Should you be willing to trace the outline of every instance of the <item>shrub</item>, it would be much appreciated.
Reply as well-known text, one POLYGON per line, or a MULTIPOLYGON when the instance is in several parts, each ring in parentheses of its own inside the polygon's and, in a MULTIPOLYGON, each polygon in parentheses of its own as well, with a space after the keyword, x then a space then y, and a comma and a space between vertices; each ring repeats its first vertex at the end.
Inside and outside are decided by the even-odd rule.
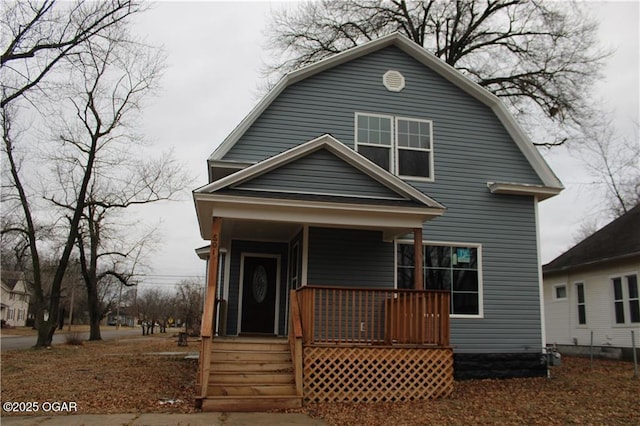
POLYGON ((74 333, 70 333, 66 334, 65 339, 65 341, 67 345, 71 345, 78 346, 83 344, 83 339, 82 339, 80 334, 75 332, 74 333))

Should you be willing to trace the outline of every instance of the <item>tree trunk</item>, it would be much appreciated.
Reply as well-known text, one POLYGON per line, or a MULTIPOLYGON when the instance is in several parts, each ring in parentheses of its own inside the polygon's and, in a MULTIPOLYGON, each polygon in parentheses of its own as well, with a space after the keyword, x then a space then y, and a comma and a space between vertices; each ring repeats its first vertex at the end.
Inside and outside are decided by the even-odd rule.
POLYGON ((57 328, 58 318, 57 311, 54 313, 50 313, 49 317, 45 322, 44 315, 41 311, 40 313, 42 316, 42 321, 39 322, 38 329, 38 337, 36 342, 35 347, 50 347, 52 343, 53 336, 57 328))
POLYGON ((100 321, 102 317, 101 313, 100 306, 97 289, 97 283, 92 282, 87 284, 88 305, 90 324, 90 328, 89 341, 97 341, 101 340, 100 321))

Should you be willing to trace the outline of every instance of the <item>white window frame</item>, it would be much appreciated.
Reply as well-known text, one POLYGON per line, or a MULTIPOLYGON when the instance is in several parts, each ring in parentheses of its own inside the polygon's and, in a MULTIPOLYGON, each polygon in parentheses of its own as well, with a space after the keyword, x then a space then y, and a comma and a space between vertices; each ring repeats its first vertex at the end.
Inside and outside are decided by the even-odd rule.
POLYGON ((631 322, 631 316, 630 301, 638 300, 640 304, 640 298, 630 298, 629 289, 629 282, 627 277, 635 275, 638 286, 640 287, 640 276, 636 270, 632 272, 624 272, 609 276, 609 285, 612 305, 611 319, 613 327, 619 327, 623 328, 627 327, 636 327, 640 326, 640 322, 631 322), (618 323, 616 319, 615 303, 621 300, 623 308, 623 316, 624 322, 618 323), (621 280, 622 299, 616 299, 613 282, 615 278, 621 280))
POLYGON ((389 119, 391 124, 391 143, 389 147, 389 160, 390 168, 389 172, 403 179, 424 182, 432 182, 435 180, 434 157, 433 122, 434 121, 422 118, 384 114, 361 112, 356 112, 354 119, 354 148, 356 152, 359 152, 358 146, 381 147, 386 147, 386 145, 359 142, 358 137, 358 118, 362 116, 389 119), (398 120, 421 122, 429 124, 429 149, 405 147, 399 147, 398 142, 398 120), (411 151, 428 152, 429 156, 429 177, 424 177, 399 174, 399 150, 411 151))
POLYGON ((568 297, 568 287, 566 283, 560 283, 558 284, 554 284, 552 287, 552 296, 554 301, 567 301, 568 297), (565 296, 563 297, 558 297, 557 293, 557 289, 561 287, 564 287, 565 291, 565 296))
POLYGON ((395 174, 404 179, 409 179, 419 181, 434 181, 433 174, 434 174, 433 159, 433 124, 432 120, 400 116, 396 116, 394 122, 394 131, 392 134, 394 137, 392 141, 394 146, 395 160, 395 174), (398 145, 398 120, 409 121, 413 121, 421 123, 429 123, 429 148, 427 149, 420 148, 402 147, 398 145), (399 174, 399 150, 426 152, 429 154, 429 177, 408 176, 399 174))
MULTIPOLYGON (((484 318, 483 284, 482 253, 482 244, 474 243, 455 242, 445 241, 436 241, 428 240, 423 242, 423 246, 437 246, 460 247, 469 247, 477 249, 477 262, 478 284, 478 314, 450 314, 450 318, 464 318, 469 319, 484 318)), ((395 240, 394 247, 394 289, 398 288, 397 276, 398 264, 397 257, 398 244, 413 244, 413 240, 405 239, 395 240)), ((449 293, 452 294, 452 289, 449 293)))

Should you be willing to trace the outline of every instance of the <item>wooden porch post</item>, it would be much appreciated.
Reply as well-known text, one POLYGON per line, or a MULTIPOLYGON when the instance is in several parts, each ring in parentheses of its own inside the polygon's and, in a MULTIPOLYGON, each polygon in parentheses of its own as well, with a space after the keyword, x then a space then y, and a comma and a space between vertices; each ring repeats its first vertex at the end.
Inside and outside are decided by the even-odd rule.
POLYGON ((423 267, 423 260, 422 251, 423 247, 422 234, 422 228, 415 228, 413 234, 414 232, 414 289, 419 290, 424 290, 423 267))
POLYGON ((202 337, 211 337, 213 334, 213 317, 215 305, 216 292, 218 272, 219 242, 222 222, 222 218, 218 217, 213 217, 212 222, 212 229, 207 278, 207 286, 205 303, 201 328, 201 333, 202 337))

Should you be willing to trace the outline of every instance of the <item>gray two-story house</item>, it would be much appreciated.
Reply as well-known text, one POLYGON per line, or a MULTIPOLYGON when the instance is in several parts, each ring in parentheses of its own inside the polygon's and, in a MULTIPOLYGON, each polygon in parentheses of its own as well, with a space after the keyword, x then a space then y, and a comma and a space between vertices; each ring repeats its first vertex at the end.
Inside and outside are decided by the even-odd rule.
MULTIPOLYGON (((562 191, 562 185, 500 100, 406 37, 394 33, 287 74, 215 150, 207 161, 210 183, 193 192, 202 238, 213 242, 206 253, 210 260, 200 373, 201 399, 209 409, 220 408, 212 400, 238 403, 230 398, 246 394, 265 400, 292 394, 302 400, 371 401, 435 397, 451 393, 454 373, 458 378, 542 375, 541 353, 545 342, 542 312, 537 203, 562 191), (241 342, 277 342, 279 336, 290 355, 274 368, 294 372, 279 388, 270 388, 255 375, 246 378, 248 391, 225 383, 224 371, 234 371, 232 353, 241 342), (236 348, 217 347, 232 340, 236 348)), ((279 406, 252 402, 248 406, 279 406)))

